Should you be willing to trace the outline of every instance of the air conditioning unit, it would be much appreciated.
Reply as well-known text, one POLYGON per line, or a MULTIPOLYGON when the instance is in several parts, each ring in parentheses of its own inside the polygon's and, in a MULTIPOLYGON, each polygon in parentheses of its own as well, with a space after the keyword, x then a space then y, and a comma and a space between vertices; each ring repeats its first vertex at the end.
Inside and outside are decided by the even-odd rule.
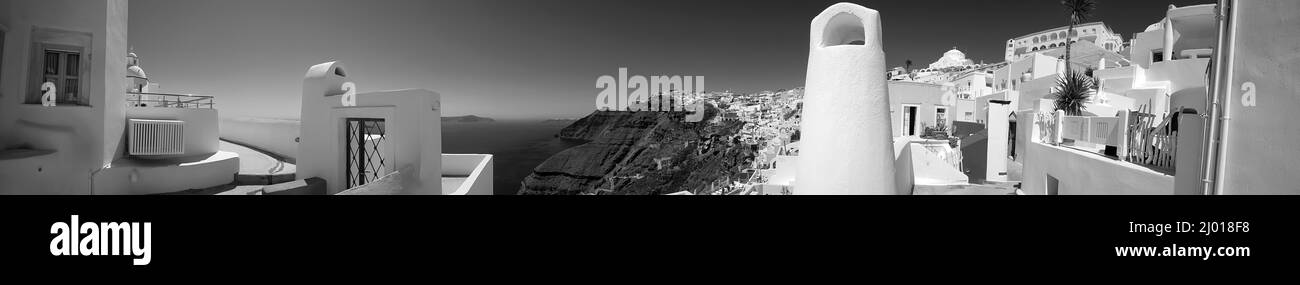
POLYGON ((136 156, 148 156, 181 155, 185 153, 184 129, 185 121, 161 120, 129 119, 128 126, 128 133, 129 155, 136 156))

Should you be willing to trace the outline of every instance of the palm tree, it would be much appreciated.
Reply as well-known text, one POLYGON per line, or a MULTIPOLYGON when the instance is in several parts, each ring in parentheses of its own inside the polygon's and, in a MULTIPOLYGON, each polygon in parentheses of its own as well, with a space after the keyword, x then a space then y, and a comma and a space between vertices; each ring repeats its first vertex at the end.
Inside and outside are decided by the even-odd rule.
POLYGON ((1096 8, 1096 4, 1094 0, 1062 0, 1062 4, 1066 9, 1066 11, 1070 18, 1070 23, 1067 31, 1065 55, 1066 67, 1066 75, 1071 74, 1071 50, 1072 42, 1071 38, 1075 36, 1074 28, 1080 23, 1084 22, 1091 16, 1091 12, 1096 8))
POLYGON ((1082 72, 1072 71, 1059 78, 1057 84, 1057 88, 1053 94, 1055 98, 1054 103, 1056 110, 1063 110, 1067 116, 1082 116, 1083 112, 1086 108, 1085 104, 1093 94, 1095 86, 1092 79, 1082 72))
POLYGON ((910 73, 913 64, 912 60, 909 59, 905 61, 905 63, 906 71, 910 73))

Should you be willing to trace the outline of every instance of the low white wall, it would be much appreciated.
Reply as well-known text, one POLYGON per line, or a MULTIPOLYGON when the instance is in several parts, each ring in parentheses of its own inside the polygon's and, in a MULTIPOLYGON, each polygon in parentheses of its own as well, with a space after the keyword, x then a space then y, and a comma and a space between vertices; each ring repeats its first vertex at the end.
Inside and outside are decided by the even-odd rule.
POLYGON ((493 156, 489 154, 442 154, 441 158, 442 162, 443 176, 455 177, 460 176, 468 177, 459 189, 443 189, 443 191, 447 191, 449 195, 493 195, 493 181, 494 169, 493 156))
POLYGON ((239 155, 231 152, 217 152, 203 161, 178 163, 174 162, 118 165, 101 170, 94 175, 93 195, 143 195, 169 193, 186 190, 208 188, 232 183, 239 168, 239 155))
POLYGON ((217 121, 218 114, 216 109, 174 108, 128 107, 126 111, 128 119, 177 120, 185 122, 184 138, 185 142, 185 156, 208 155, 218 152, 219 147, 218 137, 219 129, 217 121))
POLYGON ((895 156, 894 171, 896 185, 895 194, 900 195, 912 195, 914 188, 915 180, 913 168, 912 145, 910 138, 902 137, 893 139, 894 152, 895 156))
POLYGON ((296 159, 298 155, 298 143, 300 135, 300 120, 244 117, 234 117, 232 118, 221 118, 220 123, 220 137, 226 140, 255 147, 287 158, 296 159))
POLYGON ((0 195, 85 195, 90 194, 90 171, 67 164, 68 159, 64 153, 45 151, 32 151, 32 153, 19 158, 10 158, 0 159, 0 184, 0 195))
POLYGON ((945 160, 939 157, 920 142, 913 142, 907 147, 910 151, 910 164, 908 168, 903 170, 909 171, 912 176, 912 183, 922 185, 960 185, 969 183, 968 177, 945 160))
POLYGON ((112 160, 114 154, 103 152, 104 136, 103 119, 92 108, 76 107, 45 107, 25 104, 16 107, 13 114, 0 109, 0 117, 16 114, 18 119, 11 122, 12 129, 0 136, 1 148, 27 148, 52 151, 56 153, 30 159, 26 162, 0 161, 0 169, 7 172, 0 176, 0 193, 11 194, 90 194, 90 174, 112 160), (12 167, 4 166, 13 163, 12 167))
POLYGON ((1147 81, 1167 81, 1170 83, 1168 93, 1173 94, 1189 89, 1203 89, 1206 85, 1206 69, 1210 60, 1209 58, 1200 58, 1196 59, 1181 59, 1165 61, 1151 64, 1146 77, 1147 81))
POLYGON ((1033 195, 1047 195, 1048 175, 1058 180, 1059 195, 1174 195, 1174 177, 1137 165, 1082 151, 1030 141, 1024 167, 1024 178, 1022 186, 1025 193, 1033 195))

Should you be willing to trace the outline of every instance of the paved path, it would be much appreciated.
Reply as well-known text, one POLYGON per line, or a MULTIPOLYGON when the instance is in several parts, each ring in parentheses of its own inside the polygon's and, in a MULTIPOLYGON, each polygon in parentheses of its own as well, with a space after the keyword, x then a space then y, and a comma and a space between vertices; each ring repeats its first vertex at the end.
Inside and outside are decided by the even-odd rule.
POLYGON ((914 195, 1015 195, 1015 188, 1009 185, 952 185, 940 186, 916 185, 914 189, 914 195))
POLYGON ((296 165, 266 153, 238 144, 222 140, 219 147, 223 151, 233 152, 238 154, 240 158, 240 169, 237 176, 237 183, 243 184, 260 185, 266 185, 290 181, 293 180, 296 173, 296 165))

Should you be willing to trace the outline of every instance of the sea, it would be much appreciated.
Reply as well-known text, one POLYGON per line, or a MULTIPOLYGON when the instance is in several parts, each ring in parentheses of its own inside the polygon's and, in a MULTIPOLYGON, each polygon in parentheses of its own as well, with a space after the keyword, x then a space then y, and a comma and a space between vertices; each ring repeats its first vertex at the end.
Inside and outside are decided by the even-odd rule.
POLYGON ((446 122, 442 123, 443 153, 458 154, 493 154, 494 176, 493 183, 495 195, 513 195, 517 193, 523 180, 540 164, 555 154, 586 142, 567 140, 556 137, 560 130, 569 125, 573 121, 517 120, 498 120, 494 122, 474 122, 470 123, 446 122))

